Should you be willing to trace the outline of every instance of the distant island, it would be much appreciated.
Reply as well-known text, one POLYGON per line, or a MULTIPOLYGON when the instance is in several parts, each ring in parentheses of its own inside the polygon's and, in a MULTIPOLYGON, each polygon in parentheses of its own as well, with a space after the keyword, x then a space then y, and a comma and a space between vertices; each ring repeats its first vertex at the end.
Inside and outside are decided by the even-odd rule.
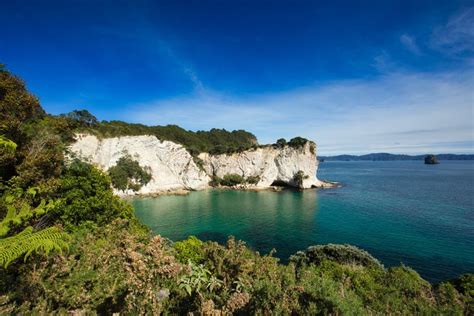
MULTIPOLYGON (((325 156, 319 156, 319 161, 391 161, 414 160, 424 160, 427 155, 409 155, 401 154, 379 153, 370 153, 372 154, 360 155, 347 155, 325 156)), ((437 154, 436 157, 440 160, 474 160, 474 154, 437 154)))
POLYGON ((424 161, 425 164, 439 164, 439 162, 438 158, 434 155, 430 154, 430 155, 425 156, 424 161))

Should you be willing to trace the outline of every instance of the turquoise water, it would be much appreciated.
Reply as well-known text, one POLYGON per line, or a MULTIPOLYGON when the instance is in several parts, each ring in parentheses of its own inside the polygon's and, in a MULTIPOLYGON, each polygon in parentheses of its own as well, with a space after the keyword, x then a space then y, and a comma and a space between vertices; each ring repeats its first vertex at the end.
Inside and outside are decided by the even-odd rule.
POLYGON ((344 186, 338 189, 276 192, 254 192, 209 190, 192 193, 186 196, 164 196, 157 198, 141 198, 133 200, 137 216, 155 232, 174 240, 184 239, 189 235, 195 235, 202 239, 224 242, 230 234, 247 242, 250 247, 267 254, 274 247, 277 251, 275 255, 285 261, 292 254, 313 244, 338 243, 349 243, 366 249, 387 266, 403 263, 415 269, 424 277, 433 282, 450 278, 465 272, 474 272, 474 162, 464 161, 444 161, 438 165, 425 165, 419 161, 384 162, 325 162, 320 165, 319 178, 340 181, 344 186))

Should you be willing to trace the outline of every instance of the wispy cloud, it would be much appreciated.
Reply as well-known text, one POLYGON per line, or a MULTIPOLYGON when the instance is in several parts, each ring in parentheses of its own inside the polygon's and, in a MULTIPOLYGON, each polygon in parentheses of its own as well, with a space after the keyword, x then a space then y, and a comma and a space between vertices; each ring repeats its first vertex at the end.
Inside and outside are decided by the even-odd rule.
POLYGON ((445 25, 435 28, 431 40, 433 48, 454 56, 464 53, 474 53, 474 7, 470 7, 452 16, 445 25))
POLYGON ((169 67, 178 71, 193 84, 193 88, 200 93, 204 88, 204 84, 200 79, 197 72, 189 61, 180 56, 179 52, 167 41, 163 37, 157 29, 153 25, 153 23, 142 16, 135 21, 133 30, 125 29, 120 29, 104 26, 94 26, 94 30, 107 36, 114 36, 126 43, 134 49, 142 53, 147 65, 158 72, 162 72, 164 63, 169 67))
POLYGON ((458 71, 429 74, 405 73, 391 73, 372 80, 341 81, 320 86, 313 86, 285 92, 241 97, 235 97, 209 91, 187 97, 152 101, 148 103, 131 105, 124 118, 149 124, 177 124, 192 130, 207 129, 214 127, 223 127, 229 129, 246 129, 255 133, 261 142, 271 142, 280 137, 290 138, 299 135, 316 140, 322 154, 352 153, 362 153, 378 151, 413 153, 454 151, 459 152, 474 152, 473 101, 472 88, 474 84, 470 71, 458 71))
POLYGON ((416 42, 415 38, 409 35, 405 34, 404 34, 400 36, 400 41, 404 46, 405 48, 411 52, 416 55, 421 55, 421 51, 416 42))

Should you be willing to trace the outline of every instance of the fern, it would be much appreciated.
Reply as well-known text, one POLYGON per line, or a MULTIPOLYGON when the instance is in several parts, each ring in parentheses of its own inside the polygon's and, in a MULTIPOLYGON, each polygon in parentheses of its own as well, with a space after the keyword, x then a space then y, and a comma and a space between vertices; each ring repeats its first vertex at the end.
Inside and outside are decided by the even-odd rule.
POLYGON ((33 253, 43 254, 47 255, 52 251, 62 252, 63 249, 69 249, 68 241, 70 240, 70 236, 68 234, 61 231, 56 227, 51 227, 33 233, 33 227, 29 226, 17 235, 8 238, 0 239, 0 266, 6 267, 13 261, 23 256, 25 261, 33 253))
POLYGON ((2 135, 0 135, 0 147, 6 148, 7 150, 11 151, 15 151, 17 147, 17 144, 14 142, 10 140, 2 135))
MULTIPOLYGON (((5 206, 7 211, 5 216, 0 222, 0 237, 4 237, 8 234, 10 230, 12 225, 19 225, 23 224, 30 219, 34 217, 38 217, 43 215, 47 213, 55 206, 55 202, 51 200, 47 202, 42 199, 39 205, 33 208, 26 201, 22 201, 18 202, 21 198, 21 192, 18 196, 11 195, 7 195, 4 199, 5 206)), ((34 189, 30 188, 27 193, 33 196, 37 193, 34 189)))

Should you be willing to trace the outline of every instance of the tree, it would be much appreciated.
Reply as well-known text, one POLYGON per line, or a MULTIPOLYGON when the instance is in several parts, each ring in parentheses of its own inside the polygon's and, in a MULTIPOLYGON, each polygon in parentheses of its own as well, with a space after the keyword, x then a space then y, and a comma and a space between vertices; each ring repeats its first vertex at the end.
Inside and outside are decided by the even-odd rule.
POLYGON ((304 179, 308 179, 309 177, 307 174, 306 176, 302 170, 300 170, 294 175, 293 179, 294 183, 300 188, 303 187, 303 183, 304 179))
POLYGON ((11 140, 21 146, 23 139, 23 133, 22 128, 28 121, 39 118, 44 117, 45 113, 41 107, 37 98, 27 91, 25 84, 21 79, 13 75, 5 69, 3 65, 0 65, 0 135, 3 135, 11 140))
POLYGON ((289 146, 295 148, 299 148, 304 146, 308 141, 306 138, 298 137, 294 137, 296 138, 292 138, 288 143, 289 146))
POLYGON ((233 186, 244 183, 244 179, 245 180, 241 175, 237 174, 226 174, 221 181, 220 185, 221 184, 225 186, 233 186))
POLYGON ((141 187, 147 184, 152 178, 150 171, 141 167, 137 161, 133 160, 131 156, 127 154, 119 159, 116 165, 110 168, 108 172, 110 176, 112 183, 113 187, 119 190, 124 191, 130 189, 134 191, 139 191, 141 187))
POLYGON ((283 148, 284 147, 287 145, 287 141, 283 138, 279 138, 281 139, 278 139, 276 143, 278 146, 279 147, 283 148))
POLYGON ((73 229, 78 225, 87 221, 92 222, 98 225, 103 225, 109 223, 116 218, 124 218, 129 219, 133 218, 133 210, 130 205, 114 195, 111 189, 111 183, 108 176, 93 166, 87 163, 75 159, 64 171, 63 175, 60 179, 60 187, 56 193, 59 197, 59 201, 58 205, 55 209, 55 213, 63 224, 69 229, 73 229))
POLYGON ((75 110, 66 114, 62 114, 61 116, 65 117, 71 120, 75 121, 81 126, 87 127, 96 126, 100 123, 99 122, 95 116, 91 114, 88 110, 84 109, 80 110, 75 110))
POLYGON ((35 136, 25 147, 23 151, 23 160, 16 168, 18 175, 15 180, 18 185, 25 188, 29 186, 34 185, 40 182, 60 175, 64 157, 63 153, 64 147, 60 136, 44 128, 38 128, 35 136))

